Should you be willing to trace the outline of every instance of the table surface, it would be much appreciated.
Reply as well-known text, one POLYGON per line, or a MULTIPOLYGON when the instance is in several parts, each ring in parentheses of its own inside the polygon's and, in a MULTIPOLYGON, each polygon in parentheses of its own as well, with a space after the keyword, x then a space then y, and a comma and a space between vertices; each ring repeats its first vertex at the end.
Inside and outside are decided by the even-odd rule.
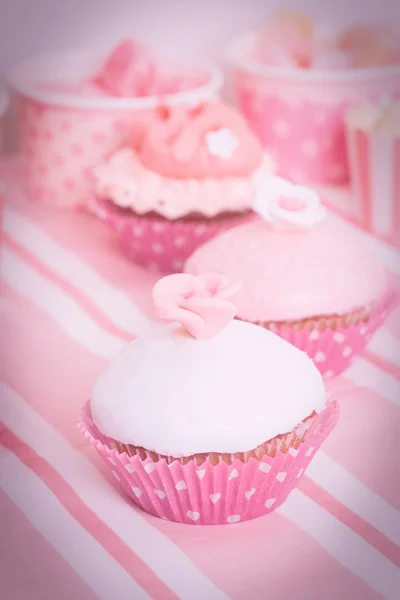
MULTIPOLYGON (((400 423, 400 311, 395 312, 348 371, 329 385, 343 405, 340 423, 310 465, 299 486, 278 510, 264 518, 231 526, 204 527, 179 525, 145 514, 122 496, 111 473, 76 429, 77 413, 90 394, 92 383, 123 344, 142 332, 151 317, 147 312, 150 290, 158 276, 138 269, 123 258, 110 231, 89 216, 54 211, 25 200, 18 187, 18 161, 9 160, 0 164, 0 175, 7 188, 2 224, 0 316, 3 354, 0 363, 0 409, 1 581, 4 599, 131 599, 244 600, 304 600, 397 599, 400 587, 400 453, 398 444, 400 423)), ((400 273, 400 252, 355 229, 398 280, 400 273)))

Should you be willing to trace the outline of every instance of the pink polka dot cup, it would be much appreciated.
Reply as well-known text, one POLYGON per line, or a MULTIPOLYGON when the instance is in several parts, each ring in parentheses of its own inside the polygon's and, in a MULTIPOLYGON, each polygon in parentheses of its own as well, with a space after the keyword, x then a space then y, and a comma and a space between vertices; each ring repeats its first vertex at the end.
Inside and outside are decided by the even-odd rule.
POLYGON ((400 64, 370 68, 352 68, 332 70, 312 69, 305 70, 293 68, 261 65, 251 55, 255 42, 255 36, 251 34, 234 41, 228 50, 228 59, 233 67, 234 86, 239 106, 275 163, 278 174, 299 183, 343 184, 348 182, 349 175, 344 120, 344 115, 348 108, 366 101, 377 101, 383 97, 400 98, 400 64))
POLYGON ((219 71, 214 69, 202 69, 206 75, 206 83, 192 90, 160 97, 152 96, 132 98, 126 97, 112 97, 93 93, 90 89, 74 91, 74 82, 90 78, 98 69, 106 53, 81 50, 73 52, 40 56, 26 60, 13 69, 9 76, 9 81, 16 94, 19 134, 19 146, 24 162, 23 181, 24 189, 31 200, 67 208, 72 208, 85 205, 92 192, 92 182, 90 171, 107 156, 129 140, 132 145, 139 139, 155 108, 164 105, 195 105, 199 102, 218 96, 222 83, 222 77, 219 71), (61 72, 66 89, 44 84, 60 79, 61 72))

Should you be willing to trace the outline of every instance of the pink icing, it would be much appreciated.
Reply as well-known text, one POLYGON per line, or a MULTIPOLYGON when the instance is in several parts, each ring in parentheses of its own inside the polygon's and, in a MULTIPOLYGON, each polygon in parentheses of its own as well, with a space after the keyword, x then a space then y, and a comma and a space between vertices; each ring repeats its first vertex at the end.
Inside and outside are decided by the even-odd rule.
POLYGON ((160 280, 153 288, 153 301, 155 316, 170 321, 178 321, 190 335, 199 340, 204 340, 214 336, 227 326, 236 314, 236 307, 228 300, 238 293, 238 286, 230 285, 226 278, 217 274, 205 273, 197 277, 191 275, 177 274, 168 276, 160 280))
POLYGON ((261 145, 249 129, 244 119, 238 111, 232 107, 218 102, 210 102, 192 109, 178 107, 165 110, 149 131, 142 145, 140 156, 144 166, 166 177, 181 178, 203 178, 207 177, 220 178, 228 176, 247 176, 260 166, 263 156, 261 145), (227 149, 227 155, 217 156, 210 143, 215 140, 221 147, 221 152, 225 152, 226 137, 231 138, 233 146, 227 149), (209 134, 215 135, 212 141, 209 134))
POLYGON ((109 199, 118 206, 131 209, 139 215, 154 212, 168 219, 174 220, 192 214, 198 214, 210 218, 225 212, 242 212, 250 210, 256 190, 271 168, 265 159, 258 170, 246 177, 203 178, 197 179, 165 177, 143 166, 140 160, 131 149, 127 148, 119 151, 94 170, 96 193, 101 197, 109 199))
POLYGON ((308 231, 282 231, 275 229, 265 221, 258 221, 235 228, 213 239, 197 250, 187 262, 185 268, 186 273, 197 274, 211 270, 222 274, 232 281, 237 281, 242 286, 236 301, 238 317, 252 321, 278 321, 297 320, 314 316, 334 314, 343 314, 378 301, 386 292, 388 285, 386 274, 380 264, 371 256, 366 248, 349 235, 344 226, 327 217, 308 231))

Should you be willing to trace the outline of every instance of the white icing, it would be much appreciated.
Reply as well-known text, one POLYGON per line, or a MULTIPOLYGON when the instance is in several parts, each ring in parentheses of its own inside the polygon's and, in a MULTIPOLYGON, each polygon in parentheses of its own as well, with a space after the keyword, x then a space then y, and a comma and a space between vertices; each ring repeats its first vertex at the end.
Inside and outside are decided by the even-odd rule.
POLYGON ((102 433, 123 443, 129 443, 166 455, 178 457, 207 452, 231 453, 248 451, 279 434, 287 433, 314 411, 320 412, 325 406, 325 392, 322 378, 312 361, 307 355, 272 333, 258 326, 240 321, 233 321, 217 335, 204 341, 198 341, 186 334, 177 323, 154 327, 148 334, 130 343, 99 378, 93 390, 91 405, 94 421, 102 433))
POLYGON ((315 191, 303 186, 294 184, 282 178, 273 176, 266 179, 260 187, 255 196, 252 207, 254 211, 278 229, 309 229, 325 218, 327 213, 321 203, 319 196, 315 191), (283 203, 284 200, 289 200, 298 201, 302 207, 296 210, 288 210, 283 203))
POLYGON ((233 154, 239 145, 239 141, 228 128, 223 128, 216 131, 208 132, 205 137, 205 140, 208 152, 212 155, 222 159, 229 159, 233 154))

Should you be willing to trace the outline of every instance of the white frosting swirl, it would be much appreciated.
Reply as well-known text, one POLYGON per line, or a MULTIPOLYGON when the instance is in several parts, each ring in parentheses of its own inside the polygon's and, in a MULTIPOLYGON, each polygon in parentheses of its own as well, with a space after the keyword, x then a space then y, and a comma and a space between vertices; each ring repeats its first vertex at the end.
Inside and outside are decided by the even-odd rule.
POLYGON ((94 421, 102 433, 123 443, 137 445, 167 456, 179 457, 208 452, 231 453, 248 451, 279 434, 287 433, 314 411, 323 410, 326 401, 324 385, 321 376, 312 361, 307 355, 272 333, 260 327, 240 321, 233 321, 217 335, 203 341, 197 341, 176 324, 155 327, 148 334, 130 343, 99 378, 93 390, 91 405, 94 421))

